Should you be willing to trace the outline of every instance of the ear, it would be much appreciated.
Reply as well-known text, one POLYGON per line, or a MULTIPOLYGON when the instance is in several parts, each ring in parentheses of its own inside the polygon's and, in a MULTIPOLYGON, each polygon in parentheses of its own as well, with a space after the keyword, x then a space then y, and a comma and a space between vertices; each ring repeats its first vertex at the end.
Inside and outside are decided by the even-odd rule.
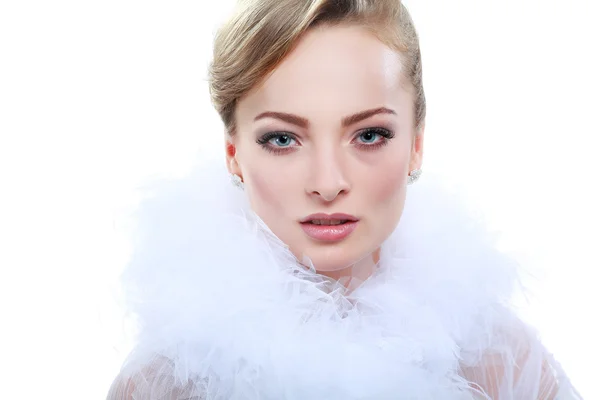
POLYGON ((225 140, 225 144, 226 164, 229 173, 238 175, 243 179, 241 171, 237 158, 237 150, 235 140, 228 135, 227 135, 225 140))
POLYGON ((425 126, 425 122, 424 121, 422 125, 417 130, 414 136, 413 135, 413 140, 411 152, 411 156, 409 166, 409 171, 413 171, 422 167, 423 157, 424 134, 425 126))

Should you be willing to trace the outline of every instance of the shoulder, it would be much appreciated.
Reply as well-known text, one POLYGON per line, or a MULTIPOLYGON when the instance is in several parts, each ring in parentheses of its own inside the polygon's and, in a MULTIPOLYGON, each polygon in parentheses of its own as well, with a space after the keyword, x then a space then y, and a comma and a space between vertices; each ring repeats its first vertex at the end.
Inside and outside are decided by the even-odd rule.
POLYGON ((115 378, 110 388, 107 396, 107 400, 133 400, 134 398, 135 385, 132 378, 120 375, 115 378))
POLYGON ((551 353, 545 348, 535 330, 516 317, 511 320, 510 324, 496 330, 489 340, 488 345, 481 353, 475 363, 463 362, 461 366, 461 374, 469 383, 472 388, 483 392, 492 399, 518 398, 527 399, 555 399, 561 391, 571 391, 569 383, 560 366, 554 359, 551 353))
POLYGON ((173 363, 167 359, 162 357, 155 360, 144 367, 134 370, 127 368, 122 370, 112 383, 107 396, 107 400, 204 400, 204 396, 199 393, 200 388, 190 379, 182 379, 177 376, 173 367, 173 363))

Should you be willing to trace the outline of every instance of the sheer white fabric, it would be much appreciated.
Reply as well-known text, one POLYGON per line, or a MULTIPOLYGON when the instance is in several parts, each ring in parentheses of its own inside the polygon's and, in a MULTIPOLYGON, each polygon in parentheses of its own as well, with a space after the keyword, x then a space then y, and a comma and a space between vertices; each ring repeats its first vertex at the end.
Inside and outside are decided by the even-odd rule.
MULTIPOLYGON (((542 364, 534 365, 538 360, 525 358, 523 368, 515 368, 510 374, 502 357, 489 356, 481 366, 463 368, 461 373, 470 383, 474 390, 470 393, 465 392, 465 399, 480 400, 484 399, 503 400, 531 399, 548 400, 580 400, 581 398, 569 383, 564 374, 549 356, 542 364)), ((206 383, 200 384, 190 381, 186 383, 176 382, 169 364, 146 369, 130 377, 119 376, 112 385, 106 400, 194 400, 225 399, 228 397, 208 396, 209 389, 206 383)), ((218 389, 213 388, 212 392, 218 393, 218 389)), ((400 393, 398 398, 403 398, 400 393)))
POLYGON ((475 365, 462 364, 460 373, 470 382, 474 388, 481 390, 483 398, 515 400, 519 399, 554 400, 577 400, 582 399, 572 386, 561 367, 535 337, 535 336, 522 325, 520 330, 516 330, 509 333, 501 333, 494 344, 475 365))
POLYGON ((176 381, 173 373, 172 362, 163 359, 157 361, 135 373, 129 376, 121 375, 117 378, 111 387, 108 394, 107 400, 188 400, 207 400, 206 393, 198 384, 191 381, 185 383, 176 381))
MULTIPOLYGON (((506 335, 505 349, 498 346, 497 352, 486 354, 477 365, 460 367, 459 374, 466 379, 473 391, 465 391, 464 399, 480 400, 484 399, 503 400, 582 400, 579 395, 572 386, 560 366, 538 341, 531 342, 527 335, 521 336, 506 335)), ((117 377, 109 392, 107 400, 212 400, 229 399, 226 393, 220 393, 217 379, 211 384, 205 379, 196 383, 191 378, 185 382, 176 380, 173 370, 173 363, 165 359, 157 359, 152 365, 132 375, 124 374, 117 377)), ((397 398, 404 398, 400 392, 397 398)), ((262 398, 258 396, 250 398, 262 398)))

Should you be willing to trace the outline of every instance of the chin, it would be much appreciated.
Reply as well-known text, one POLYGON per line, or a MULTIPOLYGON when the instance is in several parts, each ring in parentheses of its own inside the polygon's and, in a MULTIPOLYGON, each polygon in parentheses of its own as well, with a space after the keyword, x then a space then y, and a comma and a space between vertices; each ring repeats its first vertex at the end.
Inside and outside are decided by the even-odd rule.
POLYGON ((356 248, 352 248, 346 245, 339 244, 337 245, 328 245, 318 248, 307 249, 304 253, 311 261, 313 266, 317 272, 323 272, 323 273, 339 271, 350 268, 370 254, 367 250, 359 253, 356 248))

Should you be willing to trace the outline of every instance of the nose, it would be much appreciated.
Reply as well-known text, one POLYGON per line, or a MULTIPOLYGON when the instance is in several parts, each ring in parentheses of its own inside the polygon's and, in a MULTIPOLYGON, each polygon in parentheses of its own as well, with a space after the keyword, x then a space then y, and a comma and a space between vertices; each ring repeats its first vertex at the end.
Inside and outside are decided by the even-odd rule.
POLYGON ((342 157, 334 151, 320 151, 311 161, 310 174, 306 191, 310 195, 326 202, 332 202, 339 196, 350 191, 350 184, 347 175, 348 172, 345 166, 342 157))

